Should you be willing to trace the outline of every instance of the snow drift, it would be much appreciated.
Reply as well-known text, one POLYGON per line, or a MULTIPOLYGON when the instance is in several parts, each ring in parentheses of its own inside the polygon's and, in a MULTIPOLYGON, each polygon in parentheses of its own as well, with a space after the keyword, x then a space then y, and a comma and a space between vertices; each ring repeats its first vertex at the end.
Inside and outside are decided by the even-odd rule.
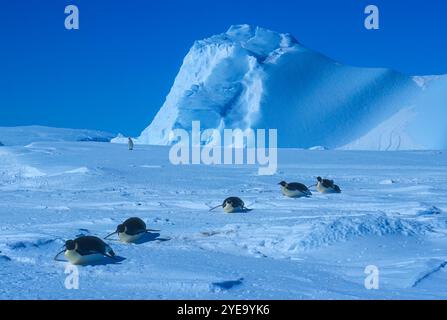
POLYGON ((40 126, 20 126, 18 127, 0 127, 0 138, 1 140, 0 145, 11 146, 23 146, 35 142, 53 141, 57 142, 68 141, 85 141, 106 142, 110 142, 114 135, 110 133, 100 131, 83 129, 76 129, 56 128, 40 126))
MULTIPOLYGON (((164 104, 148 128, 144 130, 136 142, 141 144, 170 145, 169 134, 175 128, 191 130, 191 121, 200 120, 203 129, 246 128, 278 129, 278 147, 299 147, 306 148, 317 146, 332 148, 380 150, 447 148, 446 128, 447 110, 445 103, 447 96, 447 77, 411 77, 392 70, 382 69, 359 68, 342 65, 318 53, 304 47, 289 34, 283 34, 257 27, 240 25, 232 27, 225 33, 195 42, 187 55, 164 104)), ((113 142, 123 142, 118 138, 113 142)))
POLYGON ((447 272, 443 265, 447 253, 447 152, 434 151, 414 152, 371 152, 311 151, 287 149, 278 150, 279 176, 260 176, 246 166, 209 166, 205 165, 175 166, 170 163, 167 148, 141 145, 135 152, 128 152, 126 146, 107 143, 55 142, 50 141, 21 146, 0 148, 0 299, 212 299, 447 299, 447 272), (52 261, 65 241, 83 235, 103 237, 116 229, 120 222, 137 215, 151 228, 162 231, 148 235, 139 245, 130 246, 114 241, 109 243, 123 260, 118 263, 81 267, 80 290, 67 290, 64 285, 66 263, 52 261), (277 184, 283 178, 312 184, 318 174, 335 179, 344 192, 337 195, 314 194, 311 198, 292 199, 283 197, 277 184), (228 215, 221 210, 208 211, 230 195, 240 196, 253 212, 228 215), (380 268, 381 290, 365 290, 365 267, 372 264, 380 268))

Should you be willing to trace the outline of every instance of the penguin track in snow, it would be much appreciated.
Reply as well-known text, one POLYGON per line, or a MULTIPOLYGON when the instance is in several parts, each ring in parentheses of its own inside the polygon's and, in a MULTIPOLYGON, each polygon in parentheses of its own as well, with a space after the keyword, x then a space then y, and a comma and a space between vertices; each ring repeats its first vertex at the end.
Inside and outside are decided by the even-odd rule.
POLYGON ((230 280, 219 282, 213 282, 211 285, 213 291, 231 290, 232 289, 239 286, 243 285, 244 278, 239 278, 241 279, 234 280, 230 280))
POLYGON ((11 258, 6 255, 3 254, 1 250, 0 252, 0 262, 7 262, 11 261, 11 258))
POLYGON ((438 215, 442 214, 443 211, 437 207, 436 206, 432 206, 425 209, 421 210, 417 212, 417 215, 421 216, 425 216, 438 215))
POLYGON ((6 245, 12 250, 18 250, 30 248, 38 248, 51 244, 56 241, 53 239, 38 239, 34 240, 27 240, 19 241, 7 242, 6 245))

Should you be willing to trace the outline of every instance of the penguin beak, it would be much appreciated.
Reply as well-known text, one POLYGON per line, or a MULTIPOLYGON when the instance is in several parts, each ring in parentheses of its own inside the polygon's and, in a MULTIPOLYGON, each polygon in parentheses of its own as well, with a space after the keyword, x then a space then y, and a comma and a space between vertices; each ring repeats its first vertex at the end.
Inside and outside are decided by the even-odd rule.
POLYGON ((209 212, 210 212, 220 207, 222 207, 222 205, 219 205, 215 207, 210 209, 209 212))
POLYGON ((118 233, 117 231, 114 232, 106 236, 104 239, 108 239, 109 237, 118 233))
POLYGON ((65 249, 61 251, 54 257, 54 261, 63 261, 66 262, 63 260, 59 260, 58 257, 59 255, 65 252, 65 249))

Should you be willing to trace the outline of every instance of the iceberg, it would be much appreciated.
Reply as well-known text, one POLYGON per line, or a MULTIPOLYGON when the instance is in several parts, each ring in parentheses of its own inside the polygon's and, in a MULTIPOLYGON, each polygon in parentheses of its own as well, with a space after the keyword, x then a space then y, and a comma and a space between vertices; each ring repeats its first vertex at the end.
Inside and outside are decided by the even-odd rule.
MULTIPOLYGON (((447 117, 447 76, 409 76, 393 70, 382 68, 362 68, 343 65, 319 53, 305 47, 289 34, 279 33, 262 28, 248 25, 230 26, 227 32, 200 41, 196 41, 186 56, 165 102, 151 123, 134 142, 139 144, 170 145, 170 132, 175 129, 192 130, 192 121, 200 121, 202 129, 278 129, 278 146, 284 148, 310 148, 317 146, 330 149, 371 150, 443 149, 447 147, 447 127, 444 122, 447 117)), ((113 142, 119 142, 123 139, 116 138, 113 142)))

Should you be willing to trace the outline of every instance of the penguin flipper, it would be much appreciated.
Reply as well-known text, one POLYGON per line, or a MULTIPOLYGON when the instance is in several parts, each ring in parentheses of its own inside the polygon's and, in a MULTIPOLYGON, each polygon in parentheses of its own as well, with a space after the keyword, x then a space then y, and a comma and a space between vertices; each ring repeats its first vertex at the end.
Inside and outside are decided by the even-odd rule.
POLYGON ((112 250, 111 254, 106 253, 103 255, 111 259, 116 261, 118 260, 116 256, 112 250), (113 256, 112 254, 113 252, 113 256))
POLYGON ((332 180, 324 179, 322 183, 322 185, 326 188, 334 188, 334 181, 332 180))

